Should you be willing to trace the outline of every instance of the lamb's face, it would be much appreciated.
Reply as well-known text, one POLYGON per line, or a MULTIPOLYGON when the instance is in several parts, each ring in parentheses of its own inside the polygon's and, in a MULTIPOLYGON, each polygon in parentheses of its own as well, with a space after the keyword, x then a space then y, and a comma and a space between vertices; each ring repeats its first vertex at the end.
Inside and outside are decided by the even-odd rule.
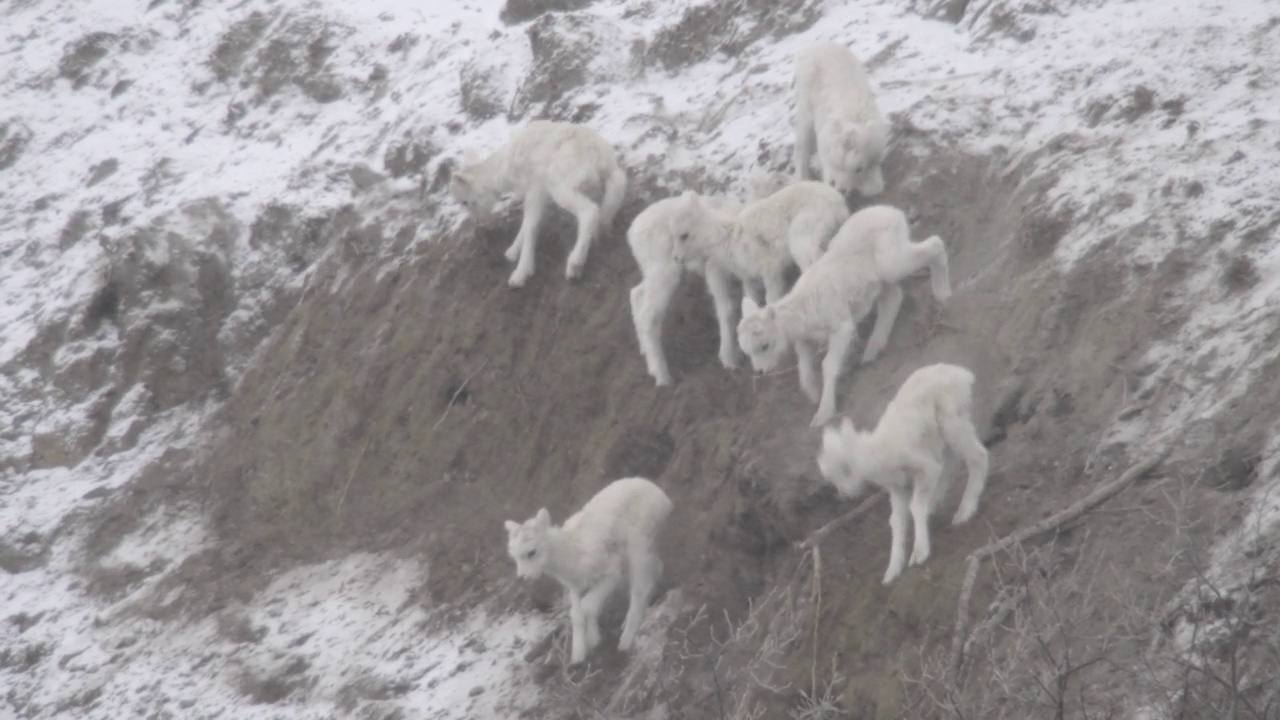
POLYGON ((838 429, 829 427, 824 429, 822 445, 817 460, 822 476, 843 494, 852 496, 857 494, 865 483, 866 474, 859 461, 863 454, 860 450, 862 436, 846 417, 838 429))
POLYGON ((549 514, 543 508, 535 517, 521 524, 510 521, 505 521, 505 527, 508 533, 508 553, 516 563, 518 577, 524 579, 536 579, 543 574, 547 558, 547 534, 550 524, 549 514))
POLYGON ((737 327, 738 340, 740 348, 749 357, 756 372, 768 372, 776 367, 787 349, 787 343, 776 320, 775 310, 771 307, 760 308, 748 297, 744 296, 742 310, 743 315, 737 327))
POLYGON ((846 195, 854 190, 867 197, 878 195, 885 189, 881 165, 885 130, 879 126, 834 121, 828 130, 832 149, 824 163, 824 175, 829 185, 846 195))
POLYGON ((454 198, 460 202, 477 221, 486 221, 491 216, 493 208, 496 202, 496 195, 482 188, 465 169, 456 173, 450 182, 450 191, 454 198))

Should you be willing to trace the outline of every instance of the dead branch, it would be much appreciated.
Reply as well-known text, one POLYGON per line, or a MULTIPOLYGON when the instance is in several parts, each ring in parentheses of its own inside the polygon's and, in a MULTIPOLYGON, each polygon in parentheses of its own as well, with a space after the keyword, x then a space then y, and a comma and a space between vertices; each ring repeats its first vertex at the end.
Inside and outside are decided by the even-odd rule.
POLYGON ((870 496, 864 499, 857 507, 843 515, 831 521, 812 533, 799 546, 800 550, 816 549, 825 538, 837 528, 862 516, 878 505, 888 494, 883 492, 876 492, 870 496))
POLYGON ((1169 455, 1175 443, 1170 442, 1161 450, 1146 460, 1133 466, 1114 481, 1098 488, 1084 498, 1062 511, 1034 525, 1022 529, 972 552, 967 559, 967 567, 957 604, 957 618, 953 636, 949 666, 953 677, 959 673, 969 621, 969 606, 981 561, 1045 534, 1055 531, 1079 518, 1118 494, 1152 470, 1169 455))
POLYGON ((346 482, 336 508, 336 514, 340 517, 347 493, 354 477, 359 468, 368 446, 372 437, 366 439, 359 453, 346 482))

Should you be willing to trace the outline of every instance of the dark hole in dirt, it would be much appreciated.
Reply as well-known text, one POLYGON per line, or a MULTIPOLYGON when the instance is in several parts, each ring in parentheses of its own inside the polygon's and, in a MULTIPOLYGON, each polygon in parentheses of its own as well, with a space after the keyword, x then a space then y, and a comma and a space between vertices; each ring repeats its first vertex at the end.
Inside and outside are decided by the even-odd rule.
POLYGON ((1205 470, 1201 480, 1203 486, 1221 492, 1234 492, 1251 486, 1257 477, 1258 456, 1255 452, 1247 454, 1243 451, 1237 449, 1224 452, 1214 464, 1205 470))
POLYGON ((1007 439, 1008 429, 1011 425, 1020 424, 1026 420, 1028 415, 1019 413, 1019 405, 1025 393, 1025 387, 1018 387, 1009 393, 1000 404, 994 413, 991 420, 991 429, 982 442, 989 448, 994 446, 1007 439))
POLYGON ((460 382, 452 382, 445 388, 444 395, 444 399, 446 407, 455 405, 460 406, 465 405, 469 402, 470 394, 464 385, 460 382))
POLYGON ((94 294, 86 308, 84 318, 85 324, 91 331, 97 329, 103 320, 108 320, 114 323, 117 322, 121 299, 116 282, 113 280, 108 282, 94 294))
POLYGON ((1029 259, 1041 259, 1051 255, 1071 226, 1074 214, 1070 208, 1064 208, 1053 215, 1032 214, 1025 216, 1017 232, 1017 245, 1029 259))
POLYGON ((1058 389, 1053 389, 1053 400, 1048 410, 1048 414, 1055 419, 1060 419, 1070 415, 1075 410, 1074 399, 1070 393, 1062 391, 1058 389))
POLYGON ((619 437, 607 454, 605 462, 605 475, 610 478, 639 477, 655 479, 661 476, 668 466, 674 453, 676 445, 674 439, 667 433, 645 428, 631 428, 619 437))

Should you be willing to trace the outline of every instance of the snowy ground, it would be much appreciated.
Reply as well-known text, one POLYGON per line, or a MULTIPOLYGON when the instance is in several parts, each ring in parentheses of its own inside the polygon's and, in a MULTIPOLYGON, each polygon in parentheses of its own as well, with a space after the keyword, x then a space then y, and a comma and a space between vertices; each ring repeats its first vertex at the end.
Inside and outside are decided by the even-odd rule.
MULTIPOLYGON (((276 267, 244 230, 269 202, 316 211, 349 202, 356 191, 347 169, 359 162, 379 170, 387 143, 410 137, 446 149, 424 170, 428 177, 467 146, 491 150, 511 129, 504 115, 473 123, 462 113, 458 77, 468 68, 486 68, 504 99, 521 87, 531 55, 525 26, 502 25, 498 0, 240 3, 234 5, 100 0, 19 0, 0 13, 0 403, 0 542, 22 557, 28 545, 44 548, 43 563, 17 568, 0 586, 0 716, 109 718, 161 710, 159 717, 335 717, 363 707, 403 708, 413 717, 508 717, 533 698, 518 648, 547 630, 543 620, 477 613, 463 626, 431 634, 431 614, 405 602, 413 588, 430 581, 428 570, 408 561, 361 555, 288 572, 244 607, 195 621, 150 617, 137 608, 165 604, 150 594, 167 571, 210 541, 194 511, 161 512, 95 565, 99 569, 141 568, 148 579, 111 600, 87 592, 78 521, 170 448, 195 449, 212 405, 190 403, 149 416, 141 387, 122 388, 99 452, 68 466, 32 468, 34 435, 78 431, 101 388, 74 392, 23 363, 23 352, 57 324, 84 311, 109 260, 109 247, 140 227, 182 228, 184 206, 216 196, 242 229, 226 254, 243 289, 233 319, 251 325, 264 294, 294 290, 305 280, 276 267), (322 102, 297 82, 261 95, 263 67, 219 79, 212 61, 229 31, 258 10, 265 14, 258 45, 328 27, 323 79, 339 96, 322 102), (237 645, 219 625, 231 621, 262 638, 237 645), (83 239, 68 241, 66 229, 77 212, 85 212, 83 239), (297 689, 282 703, 254 705, 255 698, 297 689), (136 444, 110 444, 141 425, 136 444)), ((920 17, 892 0, 829 1, 819 22, 800 35, 763 39, 734 59, 718 56, 672 73, 653 65, 640 72, 626 48, 677 23, 686 3, 601 0, 588 9, 607 40, 572 99, 600 105, 590 124, 617 143, 632 168, 660 158, 671 179, 686 170, 733 183, 759 160, 778 168, 788 165, 790 57, 807 40, 837 38, 868 58, 887 113, 975 153, 999 147, 1018 157, 1058 140, 1083 151, 1040 154, 1038 171, 1059 178, 1047 201, 1074 221, 1055 253, 1066 268, 1107 238, 1122 237, 1136 264, 1158 262, 1186 237, 1207 238, 1224 219, 1236 223, 1219 242, 1219 262, 1197 264, 1186 281, 1192 318, 1174 343, 1152 350, 1153 379, 1180 373, 1185 393, 1155 427, 1116 425, 1114 438, 1150 435, 1220 412, 1280 349, 1263 343, 1280 287, 1280 245, 1275 236, 1280 99, 1272 69, 1280 65, 1280 2, 1056 2, 1062 12, 1021 13, 1012 31, 991 18, 1032 3, 993 0, 959 27, 920 17), (1252 260, 1260 281, 1241 293, 1224 293, 1218 281, 1226 264, 1240 255, 1252 260), (1009 35, 1030 30, 1036 39, 1024 44, 1009 35)), ((1274 446, 1263 464, 1258 522, 1270 532, 1280 520, 1273 479, 1274 446)), ((64 361, 121 340, 106 330, 57 349, 64 361)), ((419 238, 429 238, 458 221, 448 210, 424 216, 419 238)), ((252 360, 243 347, 232 368, 252 360)))

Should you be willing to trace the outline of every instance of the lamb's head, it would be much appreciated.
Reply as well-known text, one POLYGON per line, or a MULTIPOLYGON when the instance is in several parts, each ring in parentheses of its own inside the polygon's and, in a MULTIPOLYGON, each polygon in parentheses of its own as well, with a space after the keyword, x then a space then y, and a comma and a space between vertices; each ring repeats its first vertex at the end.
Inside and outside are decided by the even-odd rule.
POLYGON ((453 173, 449 186, 452 196, 461 203, 476 220, 484 222, 490 217, 497 198, 496 193, 481 180, 478 172, 476 155, 468 150, 461 168, 453 173))
POLYGON ((679 263, 697 263, 705 259, 705 251, 702 243, 698 239, 699 233, 703 231, 709 209, 705 206, 701 197, 693 191, 685 191, 675 202, 667 219, 667 229, 672 242, 672 258, 679 263))
POLYGON ((866 485, 869 472, 864 461, 868 456, 866 446, 868 434, 856 429, 851 420, 845 417, 839 428, 828 427, 824 429, 821 449, 817 459, 821 475, 843 495, 851 497, 858 496, 866 485))
POLYGON ((756 372, 767 372, 775 368, 788 348, 787 342, 776 316, 776 310, 773 306, 760 307, 748 296, 744 295, 742 302, 742 316, 737 328, 738 341, 741 349, 747 354, 756 372))
POLYGON ((885 189, 881 165, 888 143, 888 125, 882 121, 858 123, 840 119, 832 119, 826 124, 825 132, 828 142, 823 148, 822 164, 824 171, 824 180, 844 195, 855 190, 864 196, 871 197, 880 194, 885 189))
POLYGON ((548 536, 551 525, 548 511, 544 507, 532 518, 521 524, 508 520, 504 524, 508 534, 508 553, 516 563, 518 578, 536 579, 543 574, 548 554, 548 536))
POLYGON ((789 185, 792 179, 789 175, 779 172, 771 172, 755 166, 750 173, 748 179, 748 201, 753 202, 768 197, 789 185))

